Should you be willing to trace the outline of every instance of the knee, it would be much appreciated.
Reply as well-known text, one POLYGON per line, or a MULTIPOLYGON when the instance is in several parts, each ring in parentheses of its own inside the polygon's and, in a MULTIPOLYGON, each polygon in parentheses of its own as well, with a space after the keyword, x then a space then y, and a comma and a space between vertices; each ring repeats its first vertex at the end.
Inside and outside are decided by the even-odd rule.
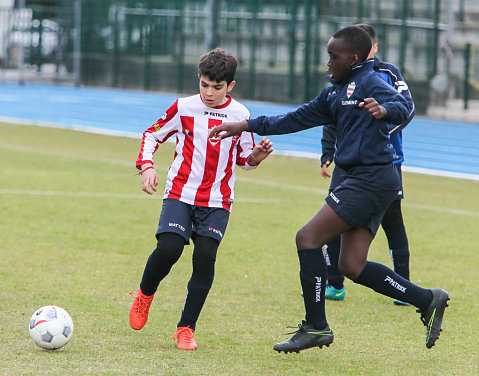
POLYGON ((301 250, 302 249, 309 249, 320 248, 325 244, 321 244, 311 232, 311 231, 303 227, 296 234, 296 241, 297 249, 301 250))
POLYGON ((353 262, 355 261, 344 259, 340 259, 338 265, 339 270, 344 276, 353 281, 354 281, 358 278, 362 271, 365 265, 365 263, 353 262))
POLYGON ((296 234, 296 239, 295 237, 296 244, 298 249, 305 249, 302 245, 304 244, 305 240, 305 235, 303 229, 300 229, 296 234))
POLYGON ((200 248, 196 247, 193 253, 193 265, 202 264, 214 265, 216 261, 216 249, 206 248, 200 248))
POLYGON ((185 243, 184 238, 180 235, 175 234, 171 233, 166 233, 158 236, 157 248, 153 251, 158 254, 169 259, 175 263, 180 257, 182 253, 185 243))
POLYGON ((214 277, 214 271, 216 259, 217 249, 219 245, 218 241, 214 239, 205 237, 196 237, 195 240, 195 246, 193 254, 193 273, 197 276, 211 281, 214 277))

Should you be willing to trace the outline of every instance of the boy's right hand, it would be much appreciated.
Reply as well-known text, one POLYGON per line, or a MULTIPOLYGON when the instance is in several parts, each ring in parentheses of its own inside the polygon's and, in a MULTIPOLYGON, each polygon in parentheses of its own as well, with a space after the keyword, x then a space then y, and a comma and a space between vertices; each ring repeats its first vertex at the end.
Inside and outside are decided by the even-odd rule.
POLYGON ((157 187, 159 179, 158 175, 155 169, 154 168, 150 168, 146 170, 147 167, 154 167, 151 165, 143 165, 141 169, 145 171, 141 173, 142 183, 142 190, 147 193, 151 195, 155 192, 157 191, 157 187))
POLYGON ((209 133, 209 138, 214 139, 222 139, 236 135, 237 135, 244 131, 248 131, 248 125, 246 121, 242 121, 239 122, 224 123, 211 129, 209 133))
POLYGON ((364 108, 369 114, 371 116, 377 119, 383 118, 387 115, 387 111, 385 107, 381 106, 374 98, 365 98, 365 99, 357 105, 361 108, 364 108))

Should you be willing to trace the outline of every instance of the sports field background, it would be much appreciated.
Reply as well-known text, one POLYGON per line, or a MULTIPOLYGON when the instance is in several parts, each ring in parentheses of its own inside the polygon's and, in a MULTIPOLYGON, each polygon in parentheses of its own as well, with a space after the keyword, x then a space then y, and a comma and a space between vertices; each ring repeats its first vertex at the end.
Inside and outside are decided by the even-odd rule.
MULTIPOLYGON (((323 204, 329 182, 320 178, 318 160, 272 154, 255 172, 237 171, 236 200, 227 233, 218 254, 215 282, 200 318, 195 337, 200 347, 196 352, 180 352, 172 339, 184 299, 186 287, 191 271, 191 247, 186 248, 183 256, 162 284, 152 305, 150 319, 142 331, 136 332, 129 327, 128 314, 132 299, 128 293, 137 289, 145 262, 154 245, 154 235, 161 206, 160 195, 151 197, 141 192, 139 176, 133 176, 139 139, 25 125, 17 123, 0 123, 0 240, 0 303, 3 309, 0 324, 0 374, 13 375, 49 374, 100 375, 473 375, 479 374, 477 333, 479 329, 477 293, 478 274, 479 181, 410 173, 404 173, 405 198, 403 208, 411 250, 411 279, 422 286, 447 289, 452 299, 445 315, 441 337, 430 351, 424 345, 425 329, 413 307, 395 307, 390 299, 348 281, 346 301, 327 303, 328 320, 335 333, 335 341, 329 348, 307 350, 299 354, 277 354, 272 349, 273 344, 286 338, 287 326, 296 326, 304 316, 298 275, 299 269, 294 243, 294 234, 323 204), (45 351, 34 345, 28 334, 28 319, 36 309, 49 303, 67 308, 75 323, 74 337, 66 347, 54 352, 45 351)), ((369 259, 391 265, 384 235, 380 230, 371 248, 369 259)), ((173 154, 173 144, 163 144, 157 152, 156 163, 162 185, 173 154)), ((55 106, 43 108, 65 125, 78 125, 60 112, 62 100, 70 103, 71 99, 58 94, 55 106)), ((95 105, 77 113, 78 118, 98 118, 105 109, 100 95, 95 105)), ((454 134, 464 145, 474 141, 474 125, 465 125, 470 137, 454 134)), ((23 111, 27 114, 35 113, 34 101, 24 97, 23 111)), ((451 135, 446 141, 455 150, 462 149, 451 135)), ((152 123, 138 115, 139 130, 152 123)), ((15 105, 13 101, 2 103, 2 112, 15 105)), ((120 119, 123 112, 109 114, 112 119, 120 119)), ((468 154, 474 162, 475 143, 468 154)), ((125 95, 122 107, 133 101, 125 95)), ((38 91, 37 99, 50 96, 38 91)), ((450 160, 451 151, 440 160, 450 160)), ((442 139, 433 131, 431 137, 442 139)))

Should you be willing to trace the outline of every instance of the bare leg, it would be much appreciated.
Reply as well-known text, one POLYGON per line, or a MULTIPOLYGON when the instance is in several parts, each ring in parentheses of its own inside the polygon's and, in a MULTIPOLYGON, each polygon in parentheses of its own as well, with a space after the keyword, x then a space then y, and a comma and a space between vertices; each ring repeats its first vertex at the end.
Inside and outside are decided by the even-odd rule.
POLYGON ((325 244, 341 234, 342 233, 350 229, 350 227, 328 204, 324 204, 322 208, 316 213, 314 217, 297 232, 296 238, 296 242, 298 250, 307 249, 322 248, 325 244))
POLYGON ((358 228, 350 231, 346 232, 341 235, 341 248, 339 260, 339 269, 343 275, 354 281, 360 275, 366 264, 369 247, 373 239, 373 236, 369 230, 365 228, 358 228))

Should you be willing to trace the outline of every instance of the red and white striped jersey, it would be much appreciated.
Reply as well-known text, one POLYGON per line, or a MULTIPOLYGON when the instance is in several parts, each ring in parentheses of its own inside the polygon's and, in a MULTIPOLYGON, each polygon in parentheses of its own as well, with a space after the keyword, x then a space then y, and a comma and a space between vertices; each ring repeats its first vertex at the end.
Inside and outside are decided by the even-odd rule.
POLYGON ((234 200, 235 164, 245 169, 252 169, 256 167, 247 164, 247 159, 255 145, 252 133, 244 132, 239 135, 221 140, 213 140, 208 138, 210 128, 217 126, 223 122, 235 122, 249 119, 249 111, 240 103, 228 96, 226 104, 213 108, 206 106, 202 101, 200 94, 192 96, 178 99, 155 124, 146 130, 143 134, 141 149, 136 162, 137 166, 147 163, 153 163, 153 155, 160 143, 164 142, 171 136, 176 135, 176 147, 174 160, 168 172, 164 194, 163 198, 170 198, 179 200, 188 204, 209 207, 221 207, 231 211, 231 206, 234 200))

